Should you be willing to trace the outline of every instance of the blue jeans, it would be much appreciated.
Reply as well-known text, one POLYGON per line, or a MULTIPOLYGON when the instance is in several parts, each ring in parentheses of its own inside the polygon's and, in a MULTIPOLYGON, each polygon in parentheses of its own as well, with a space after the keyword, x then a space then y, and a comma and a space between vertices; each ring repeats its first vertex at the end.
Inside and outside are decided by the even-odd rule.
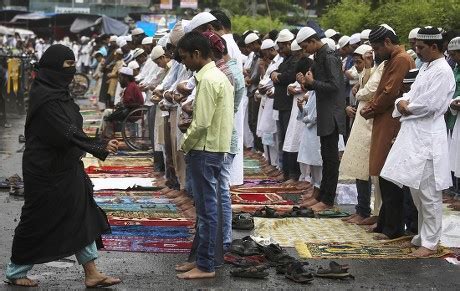
POLYGON ((223 163, 221 172, 218 181, 219 193, 221 201, 222 224, 223 240, 223 246, 224 252, 229 249, 232 241, 232 211, 231 206, 230 183, 230 172, 235 154, 226 154, 223 163))
POLYGON ((193 196, 195 203, 197 218, 197 228, 198 242, 196 262, 198 268, 203 271, 208 272, 215 272, 215 249, 217 230, 218 219, 217 194, 217 183, 220 176, 225 154, 202 151, 191 150, 188 154, 189 171, 193 196))
MULTIPOLYGON (((8 263, 5 275, 8 280, 14 280, 28 277, 27 276, 27 272, 33 268, 34 264, 26 265, 17 265, 12 262, 8 263)), ((77 260, 79 264, 84 265, 89 262, 95 260, 98 256, 97 248, 95 241, 75 254, 77 260)))

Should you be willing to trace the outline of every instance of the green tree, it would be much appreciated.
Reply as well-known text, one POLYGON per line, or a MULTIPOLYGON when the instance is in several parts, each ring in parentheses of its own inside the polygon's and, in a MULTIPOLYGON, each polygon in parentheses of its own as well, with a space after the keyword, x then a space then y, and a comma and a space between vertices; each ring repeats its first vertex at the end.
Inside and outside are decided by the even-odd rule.
POLYGON ((319 20, 321 26, 326 29, 333 28, 343 34, 347 34, 349 35, 355 32, 360 32, 365 25, 370 13, 370 6, 369 1, 349 0, 344 0, 338 3, 328 6, 324 14, 322 14, 319 20))
POLYGON ((253 30, 257 30, 261 33, 265 34, 274 29, 278 29, 279 30, 285 27, 285 25, 277 19, 271 21, 269 18, 260 16, 252 17, 244 15, 237 15, 232 18, 232 29, 234 33, 242 34, 245 31, 250 29, 253 30))

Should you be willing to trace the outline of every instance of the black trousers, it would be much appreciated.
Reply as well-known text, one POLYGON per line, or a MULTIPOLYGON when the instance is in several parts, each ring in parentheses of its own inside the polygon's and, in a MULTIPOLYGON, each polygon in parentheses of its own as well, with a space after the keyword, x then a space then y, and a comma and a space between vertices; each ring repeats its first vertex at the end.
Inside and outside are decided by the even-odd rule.
POLYGON ((320 136, 320 146, 323 165, 322 172, 322 179, 320 189, 320 193, 317 201, 323 202, 324 204, 332 206, 334 202, 336 196, 336 192, 339 174, 339 160, 338 145, 339 135, 337 125, 335 129, 330 135, 324 136, 320 136))
POLYGON ((300 173, 300 167, 297 161, 298 152, 294 152, 294 153, 282 151, 291 113, 291 110, 279 110, 279 142, 280 140, 279 150, 283 152, 282 159, 282 168, 285 180, 293 179, 294 180, 298 180, 300 173))
POLYGON ((248 124, 253 136, 254 142, 254 148, 255 150, 263 152, 263 146, 261 138, 257 136, 257 125, 260 102, 256 102, 254 97, 252 96, 248 96, 248 124))
POLYGON ((379 183, 381 192, 382 200, 382 204, 379 215, 377 226, 374 230, 374 232, 385 234, 387 236, 391 239, 400 237, 404 235, 404 192, 402 188, 395 184, 379 176, 379 183))

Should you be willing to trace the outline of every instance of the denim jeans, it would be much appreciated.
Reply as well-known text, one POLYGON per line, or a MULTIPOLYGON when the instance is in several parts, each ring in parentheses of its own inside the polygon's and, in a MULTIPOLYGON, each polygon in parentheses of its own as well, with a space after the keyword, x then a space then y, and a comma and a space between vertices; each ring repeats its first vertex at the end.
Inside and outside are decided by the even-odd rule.
POLYGON ((229 249, 230 245, 232 241, 232 211, 231 206, 230 183, 230 172, 235 154, 226 154, 223 163, 222 169, 220 175, 218 179, 218 194, 220 197, 221 202, 219 206, 221 209, 223 241, 223 246, 224 252, 229 249))
POLYGON ((225 153, 220 153, 192 150, 188 154, 188 167, 190 176, 192 191, 196 209, 197 219, 197 231, 198 241, 196 261, 197 267, 201 270, 207 272, 215 272, 215 251, 217 230, 218 218, 217 196, 218 182, 224 160, 225 153))

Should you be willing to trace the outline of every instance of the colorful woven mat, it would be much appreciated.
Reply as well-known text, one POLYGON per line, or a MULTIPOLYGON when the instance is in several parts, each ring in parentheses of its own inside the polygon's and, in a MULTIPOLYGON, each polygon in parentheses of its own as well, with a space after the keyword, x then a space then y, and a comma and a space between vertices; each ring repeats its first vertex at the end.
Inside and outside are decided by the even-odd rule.
MULTIPOLYGON (((384 259, 404 259, 415 258, 409 255, 416 249, 414 248, 403 248, 402 244, 409 242, 413 237, 404 237, 382 243, 369 244, 361 243, 312 243, 297 241, 295 247, 301 259, 315 258, 328 259, 384 259)), ((448 249, 442 246, 438 248, 437 253, 428 258, 437 258, 445 256, 452 252, 448 249)))
POLYGON ((373 233, 367 233, 362 227, 344 222, 340 219, 332 218, 325 219, 317 218, 279 218, 273 219, 256 217, 254 220, 255 224, 254 235, 266 237, 271 237, 277 241, 283 247, 294 247, 297 241, 312 243, 333 243, 344 242, 363 243, 378 242, 373 239, 373 233))

